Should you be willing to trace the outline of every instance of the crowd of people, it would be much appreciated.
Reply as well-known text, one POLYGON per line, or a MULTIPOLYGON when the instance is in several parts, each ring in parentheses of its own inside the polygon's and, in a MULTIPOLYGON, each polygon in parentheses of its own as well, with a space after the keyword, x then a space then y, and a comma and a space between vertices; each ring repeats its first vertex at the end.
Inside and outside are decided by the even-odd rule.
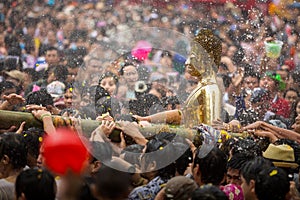
MULTIPOLYGON (((222 4, 199 3, 182 1, 165 3, 159 5, 143 2, 125 1, 53 1, 33 0, 19 1, 10 0, 0 2, 0 115, 4 115, 0 124, 0 199, 99 199, 174 199, 179 200, 198 199, 263 200, 300 199, 300 56, 300 12, 296 4, 289 4, 282 10, 276 11, 272 2, 262 2, 250 8, 240 7, 230 2, 222 4), (194 127, 187 127, 184 118, 188 113, 182 112, 191 93, 209 83, 210 79, 204 80, 202 75, 208 72, 199 70, 193 59, 215 70, 216 80, 222 100, 222 105, 209 105, 221 108, 220 118, 209 124, 198 124, 194 127), (220 55, 208 51, 203 41, 193 50, 196 36, 204 30, 211 30, 222 46, 220 55), (282 48, 277 58, 267 54, 265 43, 283 41, 282 48), (6 118, 4 110, 17 114, 30 113, 32 123, 26 118, 6 118), (95 121, 97 125, 92 132, 88 130, 95 121), (188 62, 197 72, 190 70, 188 62), (91 122, 87 126, 83 120, 91 122)), ((202 109, 205 100, 200 98, 198 107, 202 109)))

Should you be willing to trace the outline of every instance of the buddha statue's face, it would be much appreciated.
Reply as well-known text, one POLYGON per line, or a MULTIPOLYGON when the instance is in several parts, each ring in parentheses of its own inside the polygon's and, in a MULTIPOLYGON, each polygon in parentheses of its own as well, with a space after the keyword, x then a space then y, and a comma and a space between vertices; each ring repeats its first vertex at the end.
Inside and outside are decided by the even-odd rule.
POLYGON ((186 67, 186 72, 190 74, 192 76, 198 77, 201 76, 201 75, 196 68, 197 62, 196 64, 197 60, 196 62, 197 59, 195 55, 193 54, 191 54, 186 61, 185 65, 186 67))

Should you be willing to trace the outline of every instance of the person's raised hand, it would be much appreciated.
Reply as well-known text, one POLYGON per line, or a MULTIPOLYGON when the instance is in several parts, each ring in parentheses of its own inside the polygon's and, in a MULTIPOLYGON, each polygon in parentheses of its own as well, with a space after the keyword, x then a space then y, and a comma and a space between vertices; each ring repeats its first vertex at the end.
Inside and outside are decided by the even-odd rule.
POLYGON ((116 122, 116 128, 120 129, 124 133, 134 139, 138 144, 144 145, 149 141, 140 133, 139 129, 139 125, 135 122, 123 121, 120 121, 116 122))
POLYGON ((26 109, 29 111, 38 110, 47 110, 46 107, 45 107, 41 105, 29 104, 31 105, 26 105, 26 109))
POLYGON ((12 107, 12 105, 16 105, 22 103, 26 102, 25 101, 25 99, 20 95, 18 95, 14 93, 8 95, 4 95, 3 97, 12 107))
POLYGON ((262 129, 262 126, 264 122, 262 121, 257 121, 244 127, 243 130, 249 130, 258 129, 262 129))
POLYGON ((100 126, 101 129, 104 134, 108 137, 114 129, 116 126, 115 122, 112 121, 102 120, 100 126))
POLYGON ((39 110, 33 110, 31 111, 35 118, 41 121, 43 121, 44 117, 51 117, 51 113, 49 111, 45 110, 41 110, 43 109, 39 110))

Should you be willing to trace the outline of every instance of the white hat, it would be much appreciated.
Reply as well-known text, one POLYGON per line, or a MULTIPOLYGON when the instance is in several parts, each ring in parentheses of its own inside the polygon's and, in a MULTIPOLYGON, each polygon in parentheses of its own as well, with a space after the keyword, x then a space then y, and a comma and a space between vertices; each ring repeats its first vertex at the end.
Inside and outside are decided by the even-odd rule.
POLYGON ((47 91, 53 98, 57 98, 58 97, 63 96, 65 88, 65 84, 59 81, 55 81, 51 82, 51 83, 47 85, 47 91))

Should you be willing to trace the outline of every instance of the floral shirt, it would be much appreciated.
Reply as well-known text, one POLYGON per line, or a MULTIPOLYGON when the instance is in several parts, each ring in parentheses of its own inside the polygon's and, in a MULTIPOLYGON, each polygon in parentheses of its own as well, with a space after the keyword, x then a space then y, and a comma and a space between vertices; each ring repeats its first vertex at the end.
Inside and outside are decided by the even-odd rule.
POLYGON ((161 176, 158 176, 152 180, 146 185, 135 188, 130 194, 128 199, 131 200, 154 200, 156 196, 160 190, 165 185, 167 181, 162 180, 160 177, 161 176))

